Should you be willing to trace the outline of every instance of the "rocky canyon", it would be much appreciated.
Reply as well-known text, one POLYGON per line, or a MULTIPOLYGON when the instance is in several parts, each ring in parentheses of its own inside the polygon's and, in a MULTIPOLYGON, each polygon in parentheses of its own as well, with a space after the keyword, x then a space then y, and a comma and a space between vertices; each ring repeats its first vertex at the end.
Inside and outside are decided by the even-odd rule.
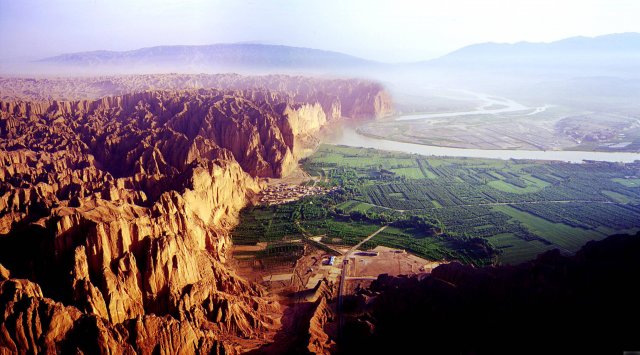
MULTIPOLYGON (((274 341, 282 315, 278 302, 261 287, 238 276, 228 264, 230 246, 229 229, 236 224, 239 210, 264 187, 263 178, 282 177, 294 170, 299 159, 318 143, 317 132, 336 120, 383 117, 392 113, 392 101, 381 85, 363 80, 315 79, 289 76, 191 75, 151 75, 45 79, 0 78, 0 353, 241 353, 274 341)), ((321 352, 329 342, 319 325, 331 316, 324 294, 329 286, 321 282, 311 322, 309 351, 321 352)))

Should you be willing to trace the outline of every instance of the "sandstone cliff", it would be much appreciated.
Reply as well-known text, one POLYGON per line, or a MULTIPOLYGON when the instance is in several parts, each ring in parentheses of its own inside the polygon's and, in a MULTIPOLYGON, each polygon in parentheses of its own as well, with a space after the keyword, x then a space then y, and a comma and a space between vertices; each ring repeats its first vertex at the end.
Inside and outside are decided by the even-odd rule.
POLYGON ((35 101, 96 99, 111 95, 120 95, 151 90, 186 90, 216 88, 223 88, 231 90, 251 90, 262 89, 286 94, 299 102, 320 104, 329 120, 342 117, 355 118, 376 118, 390 115, 393 111, 392 99, 380 84, 364 80, 351 79, 347 80, 338 79, 322 80, 307 77, 279 75, 253 76, 249 77, 235 74, 154 74, 152 75, 134 75, 68 78, 0 78, 0 100, 18 100, 35 101))
POLYGON ((309 338, 307 348, 309 352, 316 354, 330 354, 332 350, 334 350, 336 344, 329 336, 324 329, 325 325, 334 318, 333 312, 328 305, 328 301, 332 299, 334 291, 332 285, 329 285, 326 280, 321 280, 316 287, 314 295, 314 310, 309 322, 309 338))
MULTIPOLYGON (((377 86, 357 81, 316 82, 321 92, 308 79, 280 78, 256 78, 252 88, 212 89, 177 91, 158 90, 76 101, 0 101, 0 258, 2 277, 0 305, 5 310, 0 316, 0 350, 51 353, 63 351, 151 353, 157 349, 167 353, 234 352, 252 348, 270 340, 279 323, 279 307, 261 288, 242 279, 225 265, 230 243, 228 232, 248 198, 261 189, 260 177, 277 177, 289 173, 306 147, 315 143, 314 134, 327 122, 342 116, 343 98, 358 116, 376 109, 376 98, 383 94, 377 86), (354 92, 361 90, 362 102, 352 103, 354 92)), ((250 83, 250 79, 231 76, 234 82, 250 83)), ((321 322, 324 312, 320 310, 316 318, 321 322)))
POLYGON ((0 334, 2 341, 0 351, 8 353, 44 353, 48 354, 73 353, 149 354, 153 353, 172 354, 193 354, 197 352, 218 354, 227 353, 235 353, 238 349, 218 340, 191 322, 180 321, 170 316, 161 317, 153 315, 142 315, 119 324, 113 324, 97 315, 84 313, 72 306, 67 306, 44 297, 38 285, 23 279, 0 280, 0 300, 3 306, 3 321, 0 325, 0 334))

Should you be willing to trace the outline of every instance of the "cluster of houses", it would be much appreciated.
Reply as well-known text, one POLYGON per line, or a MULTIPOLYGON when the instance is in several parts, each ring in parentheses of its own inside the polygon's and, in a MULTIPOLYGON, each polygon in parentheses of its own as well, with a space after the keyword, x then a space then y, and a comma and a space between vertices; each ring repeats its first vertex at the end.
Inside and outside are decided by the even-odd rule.
POLYGON ((307 196, 311 196, 326 193, 337 188, 329 188, 318 186, 292 185, 281 183, 273 185, 269 186, 260 193, 259 202, 262 205, 273 205, 282 204, 300 199, 307 196))

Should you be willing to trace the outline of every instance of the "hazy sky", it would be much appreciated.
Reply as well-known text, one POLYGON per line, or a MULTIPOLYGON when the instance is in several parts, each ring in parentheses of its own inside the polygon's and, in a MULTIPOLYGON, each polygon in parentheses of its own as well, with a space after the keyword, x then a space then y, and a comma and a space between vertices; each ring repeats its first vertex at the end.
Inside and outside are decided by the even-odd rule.
POLYGON ((253 41, 334 50, 370 59, 393 62, 427 59, 469 44, 481 42, 551 41, 577 35, 591 36, 621 32, 640 32, 640 0, 634 0, 413 0, 210 0, 0 0, 0 58, 35 58, 69 52, 101 49, 126 50, 165 44, 203 44, 253 41))

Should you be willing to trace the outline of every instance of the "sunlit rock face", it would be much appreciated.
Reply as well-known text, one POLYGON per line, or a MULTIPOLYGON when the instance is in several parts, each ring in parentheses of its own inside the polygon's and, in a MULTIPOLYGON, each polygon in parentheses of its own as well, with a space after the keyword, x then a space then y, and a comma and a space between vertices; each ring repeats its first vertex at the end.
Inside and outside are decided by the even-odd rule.
MULTIPOLYGON (((153 90, 71 101, 45 100, 27 101, 16 98, 0 102, 0 303, 5 311, 0 316, 0 350, 53 353, 62 351, 150 353, 159 349, 166 353, 221 352, 233 353, 261 343, 268 342, 279 323, 279 307, 261 288, 240 278, 225 264, 230 244, 228 230, 237 223, 238 211, 263 187, 259 178, 286 176, 309 146, 318 143, 315 134, 330 121, 345 117, 375 117, 389 113, 384 93, 378 85, 360 81, 318 81, 280 76, 256 78, 229 76, 169 76, 112 78, 109 84, 78 79, 80 87, 105 87, 104 91, 147 89, 150 81, 172 90, 153 90), (225 88, 186 89, 189 81, 206 80, 225 88)), ((41 83, 54 93, 69 89, 67 79, 41 83)), ((39 85, 14 79, 2 89, 4 98, 10 87, 39 85)), ((324 306, 320 305, 316 321, 321 322, 328 316, 324 306)))

